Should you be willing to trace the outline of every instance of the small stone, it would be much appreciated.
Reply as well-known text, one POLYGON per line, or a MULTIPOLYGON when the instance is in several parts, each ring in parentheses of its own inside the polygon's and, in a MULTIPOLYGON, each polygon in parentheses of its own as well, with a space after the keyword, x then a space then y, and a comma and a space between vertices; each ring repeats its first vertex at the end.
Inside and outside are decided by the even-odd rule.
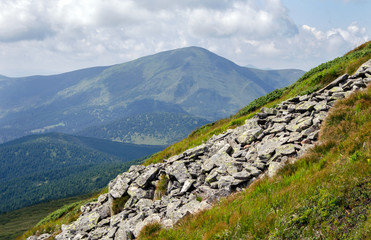
POLYGON ((234 173, 232 176, 234 178, 240 180, 247 180, 253 177, 252 176, 249 172, 245 171, 247 170, 242 170, 244 171, 234 173))
POLYGON ((276 150, 276 154, 281 155, 290 155, 296 153, 295 146, 294 144, 284 144, 286 145, 279 146, 276 150))
POLYGON ((318 102, 310 101, 306 101, 299 103, 295 108, 296 111, 298 112, 302 112, 311 111, 317 103, 318 102))

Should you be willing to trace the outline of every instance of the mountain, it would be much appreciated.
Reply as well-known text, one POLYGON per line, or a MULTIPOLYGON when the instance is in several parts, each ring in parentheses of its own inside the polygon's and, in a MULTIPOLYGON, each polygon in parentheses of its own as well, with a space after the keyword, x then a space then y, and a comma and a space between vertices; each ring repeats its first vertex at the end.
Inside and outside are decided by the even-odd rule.
POLYGON ((140 114, 120 119, 104 125, 91 127, 76 133, 77 135, 111 140, 129 143, 156 145, 169 145, 184 138, 193 130, 208 123, 208 121, 200 118, 194 117, 188 114, 176 113, 166 113, 156 112, 154 113, 148 113, 140 114))
POLYGON ((86 128, 106 124, 124 117, 153 112, 187 113, 193 116, 209 120, 213 120, 228 116, 257 97, 261 96, 275 89, 289 85, 299 78, 304 72, 300 70, 279 70, 265 71, 242 67, 205 49, 197 47, 184 48, 168 51, 145 57, 129 62, 112 66, 90 68, 57 75, 45 76, 34 76, 19 78, 10 78, 2 77, 0 83, 0 141, 4 142, 28 134, 55 131, 67 133, 73 133, 78 132, 86 128))
POLYGON ((49 133, 45 134, 28 136, 2 144, 0 146, 0 212, 8 211, 14 209, 34 204, 39 202, 92 192, 105 186, 111 178, 132 165, 134 160, 145 157, 163 149, 163 146, 154 146, 127 144, 99 139, 73 136, 59 133, 49 133))
POLYGON ((259 98, 237 114, 200 128, 182 141, 171 146, 145 162, 143 166, 137 166, 110 181, 108 193, 104 193, 87 204, 83 203, 67 206, 52 213, 19 239, 48 232, 41 237, 55 237, 59 239, 71 239, 75 237, 121 239, 125 238, 152 239, 343 239, 370 239, 370 204, 371 108, 371 42, 367 42, 347 54, 312 69, 291 86, 259 98), (80 213, 80 217, 71 221, 66 215, 80 213), (178 146, 188 144, 185 151, 178 146), (67 224, 61 229, 61 223, 67 224))

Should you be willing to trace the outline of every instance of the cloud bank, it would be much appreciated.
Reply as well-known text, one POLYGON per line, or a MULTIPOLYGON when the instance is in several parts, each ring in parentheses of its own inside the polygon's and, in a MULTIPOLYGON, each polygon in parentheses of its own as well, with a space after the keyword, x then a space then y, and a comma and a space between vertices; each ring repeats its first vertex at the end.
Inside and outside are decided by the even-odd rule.
MULTIPOLYGON (((316 61, 324 51, 332 56, 339 54, 339 49, 349 49, 369 39, 366 29, 353 22, 346 29, 337 28, 326 30, 320 30, 313 26, 306 25, 298 26, 290 16, 289 11, 280 0, 206 0, 202 1, 194 0, 173 1, 173 0, 60 0, 53 1, 42 0, 2 0, 0 4, 0 67, 0 74, 20 75, 38 73, 53 73, 98 65, 108 65, 127 61, 164 50, 194 45, 207 48, 242 65, 250 63, 260 66, 287 67, 301 59, 306 59, 303 55, 308 54, 307 58, 316 61)), ((305 68, 313 63, 305 62, 301 65, 293 64, 292 67, 305 68)))

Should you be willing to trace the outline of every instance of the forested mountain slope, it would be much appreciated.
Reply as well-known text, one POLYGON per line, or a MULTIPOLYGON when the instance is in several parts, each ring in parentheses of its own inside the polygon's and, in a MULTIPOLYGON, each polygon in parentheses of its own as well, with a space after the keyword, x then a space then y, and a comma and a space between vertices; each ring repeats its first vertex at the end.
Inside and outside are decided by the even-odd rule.
POLYGON ((4 212, 45 201, 81 194, 88 193, 101 188, 105 186, 111 178, 128 168, 133 162, 132 161, 152 154, 162 149, 162 146, 150 146, 144 145, 126 144, 99 139, 84 137, 79 137, 58 133, 50 133, 46 134, 29 136, 9 142, 0 145, 0 212, 4 212))

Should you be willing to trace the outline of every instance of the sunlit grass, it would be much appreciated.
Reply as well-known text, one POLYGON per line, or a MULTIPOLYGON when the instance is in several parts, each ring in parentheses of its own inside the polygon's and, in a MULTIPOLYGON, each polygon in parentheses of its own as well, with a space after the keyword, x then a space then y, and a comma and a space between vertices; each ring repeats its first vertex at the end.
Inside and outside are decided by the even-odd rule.
POLYGON ((159 228, 158 231, 142 232, 139 239, 293 239, 366 239, 370 237, 371 169, 370 159, 371 155, 371 85, 366 91, 353 93, 348 99, 338 102, 332 110, 321 131, 320 143, 295 163, 287 165, 274 177, 270 179, 265 178, 256 182, 250 187, 241 193, 235 194, 218 203, 211 209, 183 219, 172 229, 159 228))

